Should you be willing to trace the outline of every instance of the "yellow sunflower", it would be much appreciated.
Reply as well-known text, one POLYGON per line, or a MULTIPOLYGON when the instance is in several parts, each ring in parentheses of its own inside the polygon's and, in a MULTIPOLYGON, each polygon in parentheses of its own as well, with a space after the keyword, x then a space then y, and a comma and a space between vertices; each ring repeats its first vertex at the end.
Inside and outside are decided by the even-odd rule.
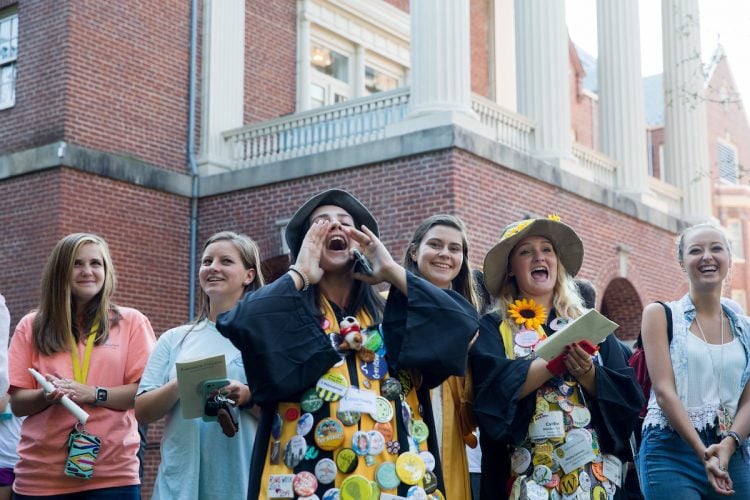
POLYGON ((545 322, 546 318, 546 311, 544 306, 536 304, 533 299, 519 299, 509 306, 508 312, 510 316, 517 324, 522 325, 531 330, 535 330, 545 322))

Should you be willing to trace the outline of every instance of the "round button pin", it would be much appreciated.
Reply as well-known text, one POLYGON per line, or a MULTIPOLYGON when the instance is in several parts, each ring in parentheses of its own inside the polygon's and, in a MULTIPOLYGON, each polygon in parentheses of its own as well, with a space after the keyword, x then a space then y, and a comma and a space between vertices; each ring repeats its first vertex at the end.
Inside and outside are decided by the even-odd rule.
POLYGON ((370 481, 364 477, 359 475, 352 475, 343 480, 340 486, 340 500, 369 500, 372 496, 372 489, 370 481))
POLYGON ((299 411, 297 408, 291 407, 285 411, 284 416, 287 421, 292 421, 296 420, 299 416, 299 411))
POLYGON ((370 442, 368 433, 363 431, 358 431, 353 434, 352 439, 352 448, 358 455, 363 456, 369 453, 370 446, 370 442))
POLYGON ((396 463, 396 471, 397 475, 402 482, 408 485, 417 485, 423 478, 425 471, 425 465, 422 459, 416 453, 410 452, 405 452, 398 456, 396 463))
POLYGON ((299 496, 308 496, 314 494, 318 486, 318 482, 315 476, 311 472, 303 471, 298 473, 294 476, 292 484, 294 492, 299 496))
POLYGON ((592 486, 592 482, 588 473, 583 469, 579 474, 579 487, 586 492, 590 491, 592 486))
POLYGON ((361 416, 359 412, 351 411, 338 411, 336 417, 341 421, 343 425, 348 426, 352 426, 357 424, 360 420, 361 416))
POLYGON ((412 486, 407 490, 407 494, 406 498, 413 500, 428 500, 427 494, 424 488, 420 486, 412 486))
POLYGON ((374 359, 370 362, 361 363, 360 369, 366 377, 372 380, 380 380, 385 377, 388 371, 387 363, 385 358, 376 354, 375 355, 374 359))
POLYGON ((348 448, 341 448, 335 456, 335 462, 337 467, 339 471, 345 474, 348 474, 354 471, 357 467, 359 459, 356 453, 352 449, 348 448))
POLYGON ((324 458, 316 463, 315 468, 315 475, 318 480, 320 484, 324 484, 324 485, 333 483, 336 477, 337 469, 335 462, 329 458, 324 458))
POLYGON ((382 396, 389 400, 393 401, 398 400, 402 393, 402 388, 401 384, 398 379, 394 378, 388 378, 381 383, 380 391, 382 396))
POLYGON ((345 395, 348 390, 349 386, 347 379, 342 374, 335 372, 328 372, 320 378, 316 384, 316 392, 321 399, 325 401, 336 401, 345 395))
POLYGON ((432 472, 426 471, 423 478, 422 482, 422 486, 427 494, 432 493, 437 490, 438 484, 437 476, 432 472))
POLYGON ((325 418, 320 421, 316 427, 314 433, 314 440, 317 446, 322 450, 327 451, 331 451, 341 446, 344 440, 344 430, 341 422, 333 418, 325 418))
POLYGON ((382 336, 378 330, 368 329, 366 338, 363 342, 363 347, 376 352, 383 346, 383 340, 382 336))
POLYGON ((306 412, 313 413, 320 409, 323 405, 324 401, 319 397, 315 390, 311 388, 304 392, 301 398, 300 405, 302 410, 306 412))
POLYGON ((297 423, 296 430, 296 434, 303 436, 307 435, 313 427, 313 415, 310 413, 303 413, 300 417, 297 423))
POLYGON ((411 427, 411 433, 414 438, 417 442, 421 443, 427 440, 429 433, 429 429, 425 422, 421 420, 414 420, 411 427))
POLYGON ((589 410, 584 406, 575 406, 571 412, 571 417, 573 421, 573 426, 580 428, 586 427, 591 421, 591 414, 589 410))
POLYGON ((529 467, 531 463, 531 455, 528 449, 522 448, 516 448, 511 457, 511 469, 518 475, 523 474, 529 467))
POLYGON ((294 435, 287 443, 284 450, 284 462, 287 467, 292 468, 296 467, 304 458, 306 452, 307 446, 305 439, 299 435, 294 435))
POLYGON ((396 467, 395 463, 389 462, 384 462, 377 467, 375 476, 377 481, 381 488, 388 490, 397 488, 400 483, 400 481, 396 473, 396 467))
POLYGON ((382 423, 391 421, 393 417, 394 413, 393 408, 388 400, 381 396, 377 396, 375 401, 376 405, 375 412, 371 416, 376 422, 380 422, 382 423))
POLYGON ((434 455, 429 451, 425 450, 420 452, 419 455, 421 457, 425 464, 426 471, 433 472, 435 468, 436 462, 434 455))
POLYGON ((367 433, 369 440, 369 449, 368 453, 372 456, 376 456, 383 452, 385 448, 386 440, 384 436, 378 430, 372 430, 367 433))
POLYGON ((533 330, 524 329, 520 331, 515 335, 514 340, 515 344, 523 348, 529 348, 533 347, 538 343, 540 339, 538 333, 533 330))
POLYGON ((386 441, 391 441, 393 434, 392 427, 390 422, 376 422, 373 427, 373 429, 381 433, 386 441))

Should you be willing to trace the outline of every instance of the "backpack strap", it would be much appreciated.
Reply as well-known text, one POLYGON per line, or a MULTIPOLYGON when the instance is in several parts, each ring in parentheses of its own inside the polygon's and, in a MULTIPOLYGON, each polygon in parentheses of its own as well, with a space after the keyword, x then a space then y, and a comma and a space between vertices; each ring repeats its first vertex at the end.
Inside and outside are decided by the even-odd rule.
MULTIPOLYGON (((667 328, 668 344, 672 344, 671 343, 673 336, 673 328, 672 313, 671 309, 668 304, 662 301, 655 301, 664 307, 667 324, 667 328)), ((635 343, 635 348, 643 348, 642 337, 640 331, 638 337, 635 343)))

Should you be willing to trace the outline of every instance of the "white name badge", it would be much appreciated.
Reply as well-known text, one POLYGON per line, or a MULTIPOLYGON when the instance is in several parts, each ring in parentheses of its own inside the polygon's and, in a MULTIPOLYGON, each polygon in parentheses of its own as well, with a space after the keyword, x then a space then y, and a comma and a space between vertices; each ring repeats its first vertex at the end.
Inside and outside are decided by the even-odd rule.
POLYGON ((622 478, 622 463, 615 455, 603 454, 603 475, 619 487, 621 486, 622 478))
POLYGON ((595 456, 590 443, 584 439, 578 439, 574 440, 567 440, 564 444, 557 448, 554 452, 558 459, 561 467, 566 474, 594 460, 595 456))
POLYGON ((267 498, 294 498, 293 482, 295 475, 293 474, 270 474, 267 493, 267 498))
POLYGON ((531 440, 544 440, 554 438, 562 438, 565 434, 564 420, 562 411, 550 411, 544 413, 533 421, 529 427, 529 436, 531 440))
POLYGON ((350 387, 343 398, 339 402, 339 407, 338 411, 343 412, 354 412, 370 414, 375 413, 377 409, 376 402, 376 394, 373 392, 361 390, 353 387, 350 387))

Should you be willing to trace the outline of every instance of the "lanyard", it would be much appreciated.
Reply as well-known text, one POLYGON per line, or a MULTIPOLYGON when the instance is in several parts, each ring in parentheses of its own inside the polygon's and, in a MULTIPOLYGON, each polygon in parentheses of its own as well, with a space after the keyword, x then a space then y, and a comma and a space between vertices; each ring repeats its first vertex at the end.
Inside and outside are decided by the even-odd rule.
POLYGON ((97 329, 98 329, 99 324, 97 320, 92 326, 87 339, 83 361, 81 361, 78 352, 78 345, 73 335, 70 336, 71 352, 73 367, 74 380, 79 383, 85 384, 87 379, 91 356, 97 329))

